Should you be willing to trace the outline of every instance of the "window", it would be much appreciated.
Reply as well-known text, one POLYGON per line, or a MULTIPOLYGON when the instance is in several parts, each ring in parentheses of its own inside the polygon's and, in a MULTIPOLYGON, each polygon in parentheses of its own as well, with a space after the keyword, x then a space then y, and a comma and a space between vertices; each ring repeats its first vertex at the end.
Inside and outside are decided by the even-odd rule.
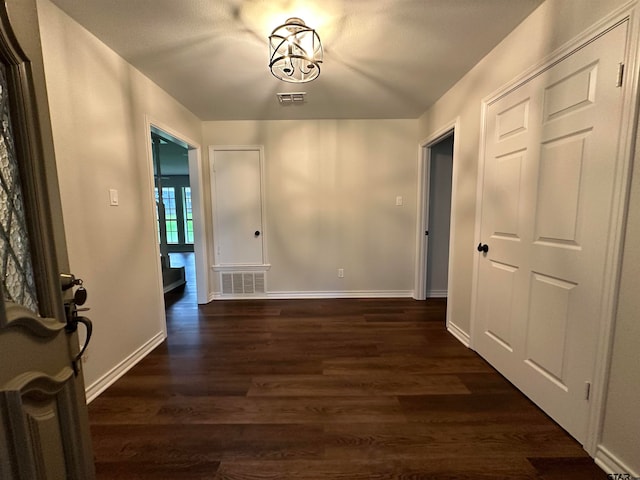
POLYGON ((192 212, 191 195, 191 191, 190 187, 182 187, 183 212, 185 239, 184 243, 190 244, 194 244, 193 221, 192 212))
MULTIPOLYGON (((165 215, 166 241, 167 245, 174 245, 180 251, 185 250, 179 246, 191 246, 187 250, 191 251, 194 241, 193 222, 191 198, 191 187, 175 185, 177 186, 162 186, 162 195, 165 215)), ((158 207, 158 189, 155 187, 156 212, 158 241, 160 242, 161 234, 158 207)), ((167 182, 171 183, 171 177, 167 177, 167 182)))
POLYGON ((165 209, 165 214, 167 237, 167 244, 174 244, 179 243, 177 214, 175 190, 173 187, 163 187, 163 201, 165 209))

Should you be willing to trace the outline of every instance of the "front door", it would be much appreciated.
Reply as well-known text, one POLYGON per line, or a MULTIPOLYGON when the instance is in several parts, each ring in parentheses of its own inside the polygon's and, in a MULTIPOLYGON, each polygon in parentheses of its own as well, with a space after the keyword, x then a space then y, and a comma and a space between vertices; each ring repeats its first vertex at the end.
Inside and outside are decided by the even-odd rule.
POLYGON ((53 239, 53 230, 61 220, 60 215, 52 215, 50 198, 59 194, 51 188, 55 181, 46 178, 42 144, 40 138, 30 64, 15 41, 3 1, 0 7, 0 197, 0 270, 2 290, 0 297, 0 479, 70 479, 85 480, 94 478, 81 362, 74 361, 79 349, 78 336, 75 331, 67 332, 57 255, 53 239))
POLYGON ((603 303, 605 270, 611 235, 610 217, 613 205, 623 95, 618 80, 620 63, 624 61, 627 24, 623 23, 596 39, 544 72, 488 105, 486 115, 485 160, 483 183, 479 272, 476 282, 476 323, 474 327, 474 348, 578 440, 585 441, 588 422, 588 401, 603 303))

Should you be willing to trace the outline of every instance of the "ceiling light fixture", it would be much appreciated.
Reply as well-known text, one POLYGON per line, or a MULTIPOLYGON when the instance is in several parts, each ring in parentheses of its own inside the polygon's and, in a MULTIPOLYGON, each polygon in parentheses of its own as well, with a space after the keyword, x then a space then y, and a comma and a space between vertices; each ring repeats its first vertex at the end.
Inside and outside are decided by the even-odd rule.
POLYGON ((295 83, 303 83, 311 81, 318 77, 320 73, 320 64, 323 58, 323 51, 320 39, 316 31, 306 25, 302 19, 295 17, 288 19, 285 23, 276 28, 269 37, 270 51, 270 61, 269 66, 272 73, 275 77, 286 82, 295 83))

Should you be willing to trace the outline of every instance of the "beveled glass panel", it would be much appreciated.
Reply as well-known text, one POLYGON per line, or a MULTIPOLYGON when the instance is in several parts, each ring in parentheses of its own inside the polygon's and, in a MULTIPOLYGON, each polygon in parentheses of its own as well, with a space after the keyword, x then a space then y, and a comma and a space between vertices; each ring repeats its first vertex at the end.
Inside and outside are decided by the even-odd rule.
POLYGON ((8 96, 8 85, 5 67, 0 64, 0 272, 3 294, 6 299, 24 306, 37 313, 37 297, 33 273, 21 186, 10 115, 8 96))

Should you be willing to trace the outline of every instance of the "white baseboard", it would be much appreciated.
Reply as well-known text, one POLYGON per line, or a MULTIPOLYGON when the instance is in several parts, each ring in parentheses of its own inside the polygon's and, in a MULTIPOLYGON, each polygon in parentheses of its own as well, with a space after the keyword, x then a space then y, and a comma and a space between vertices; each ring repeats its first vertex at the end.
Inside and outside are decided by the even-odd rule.
POLYGON ((640 472, 633 470, 605 447, 598 445, 595 457, 595 463, 607 473, 614 473, 627 474, 633 477, 640 477, 640 472))
POLYGON ((447 290, 431 290, 426 292, 426 297, 429 298, 445 298, 449 295, 447 290))
POLYGON ((468 333, 463 331, 459 327, 454 324, 449 322, 447 325, 447 330, 455 337, 464 345, 468 348, 470 347, 470 337, 468 333))
POLYGON ((207 303, 209 303, 214 300, 220 298, 220 294, 215 292, 209 292, 208 295, 207 303))
POLYGON ((95 382, 85 388, 85 392, 87 404, 91 402, 110 386, 114 383, 155 348, 164 341, 167 332, 161 331, 143 345, 95 382))
POLYGON ((413 298, 413 290, 375 290, 373 291, 281 291, 269 292, 264 295, 223 295, 220 293, 215 293, 212 299, 216 300, 259 299, 305 299, 328 298, 413 298))

